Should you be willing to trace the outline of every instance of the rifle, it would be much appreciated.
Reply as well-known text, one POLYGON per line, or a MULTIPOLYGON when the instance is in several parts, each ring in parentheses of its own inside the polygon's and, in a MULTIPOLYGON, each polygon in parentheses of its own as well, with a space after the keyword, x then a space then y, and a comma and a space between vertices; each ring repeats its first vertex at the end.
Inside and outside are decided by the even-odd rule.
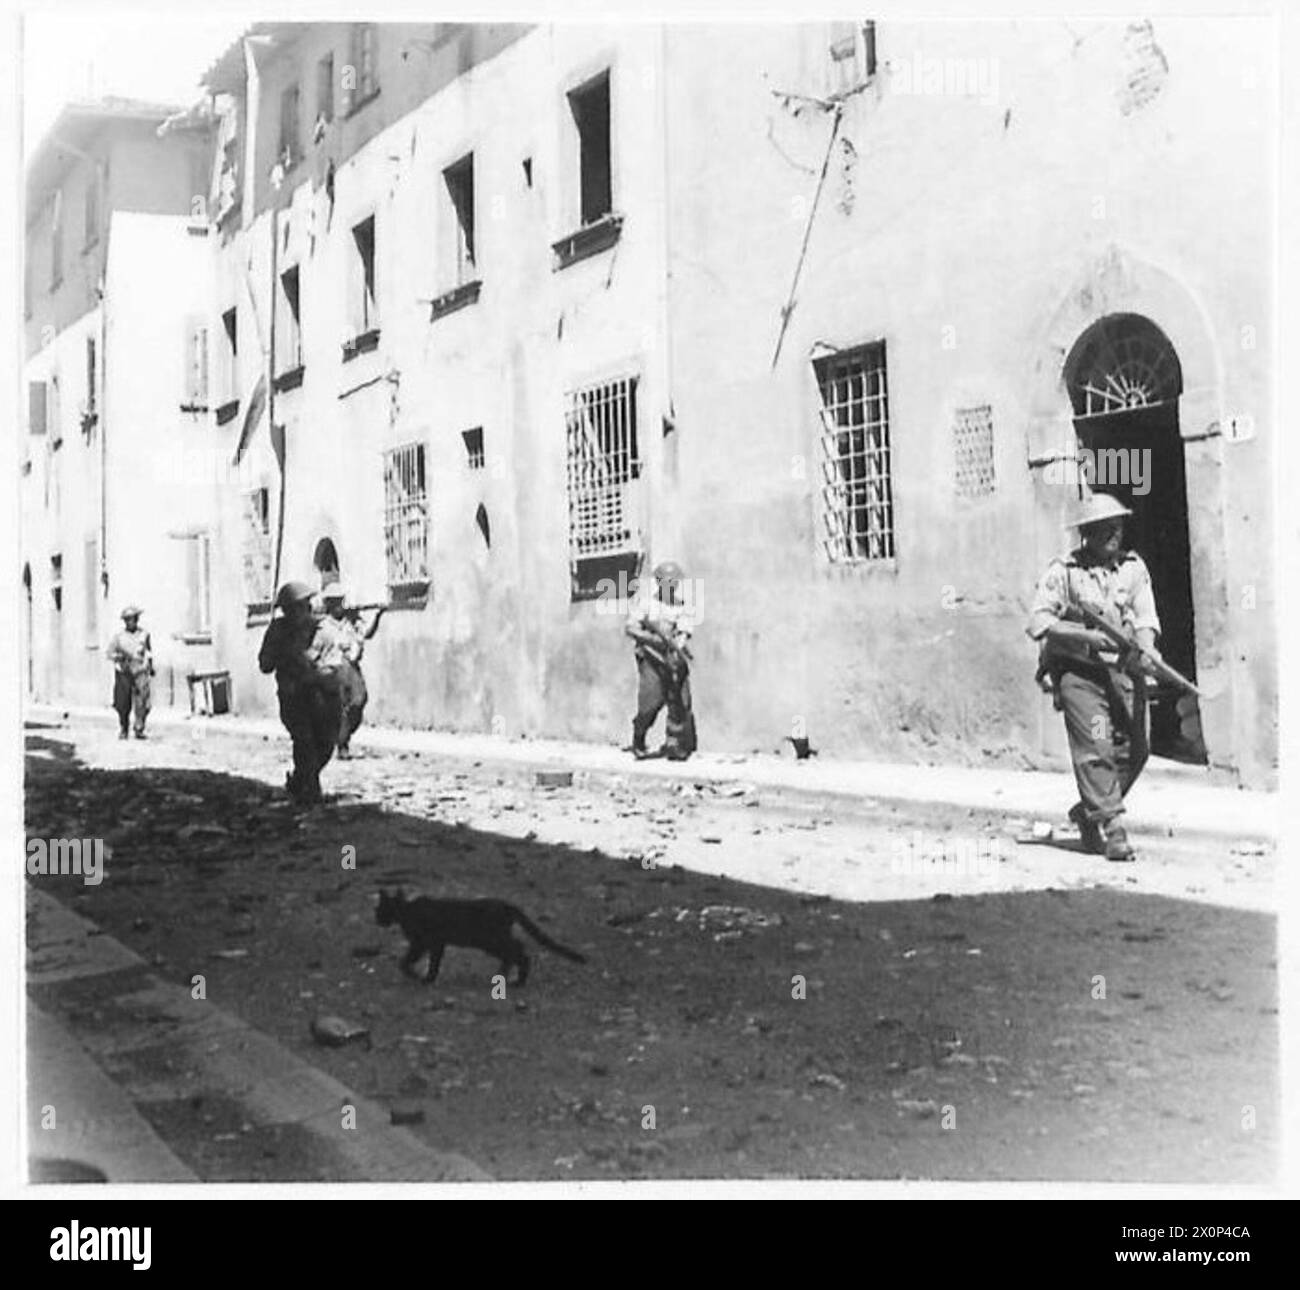
POLYGON ((1129 636, 1102 615, 1072 599, 1068 602, 1066 618, 1076 618, 1089 628, 1101 632, 1114 644, 1121 654, 1136 653, 1150 664, 1157 679, 1165 681, 1199 697, 1203 697, 1195 684, 1167 663, 1157 654, 1141 646, 1135 638, 1129 636))
POLYGON ((688 647, 676 647, 658 633, 653 633, 657 639, 657 643, 652 645, 643 641, 637 643, 647 656, 674 674, 685 674, 689 669, 689 661, 692 657, 688 647))

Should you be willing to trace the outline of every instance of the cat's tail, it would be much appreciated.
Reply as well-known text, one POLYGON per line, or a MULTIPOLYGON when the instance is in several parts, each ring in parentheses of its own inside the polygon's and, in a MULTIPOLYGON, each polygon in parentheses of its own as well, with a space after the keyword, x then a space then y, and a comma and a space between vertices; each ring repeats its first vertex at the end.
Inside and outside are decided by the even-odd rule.
POLYGON ((587 960, 583 955, 553 940, 549 936, 521 911, 515 909, 515 922, 537 942, 552 951, 576 963, 585 964, 587 960))

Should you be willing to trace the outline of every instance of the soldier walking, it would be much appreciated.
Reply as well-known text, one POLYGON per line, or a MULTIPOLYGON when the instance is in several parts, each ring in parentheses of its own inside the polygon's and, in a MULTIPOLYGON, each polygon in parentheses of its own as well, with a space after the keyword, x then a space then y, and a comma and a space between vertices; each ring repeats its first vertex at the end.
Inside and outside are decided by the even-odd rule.
POLYGON ((142 611, 136 605, 128 605, 121 613, 125 626, 110 639, 107 655, 115 669, 113 703, 119 719, 119 739, 128 739, 131 722, 134 717, 134 734, 137 739, 146 739, 145 725, 151 704, 151 681, 154 671, 150 635, 138 626, 142 611))
POLYGON ((675 561, 662 562, 654 568, 654 590, 634 601, 626 626, 626 634, 636 642, 635 656, 638 670, 638 710, 634 718, 631 751, 638 760, 661 755, 670 760, 685 760, 696 750, 697 742, 689 676, 691 655, 689 645, 694 626, 693 614, 681 597, 682 569, 675 561), (660 710, 666 707, 665 744, 654 755, 646 748, 646 737, 660 710))
POLYGON ((339 726, 340 688, 338 671, 328 663, 329 638, 313 611, 313 589, 305 583, 292 580, 279 589, 274 606, 280 611, 267 628, 258 656, 260 671, 276 675, 281 720, 292 739, 294 769, 286 777, 286 787, 292 799, 302 805, 318 804, 322 799, 319 774, 333 754, 339 726))
POLYGON ((1037 588, 1026 632, 1040 644, 1039 681, 1051 685, 1057 709, 1063 713, 1079 798, 1068 817, 1079 827, 1085 849, 1117 863, 1137 859, 1122 824, 1125 798, 1147 761, 1147 678, 1154 673, 1155 644, 1160 628, 1149 572, 1141 556, 1123 546, 1124 519, 1132 512, 1114 497, 1100 493, 1088 497, 1069 526, 1079 530, 1080 546, 1051 562, 1037 588), (1071 605, 1082 605, 1114 623, 1136 642, 1138 649, 1121 653, 1108 635, 1069 619, 1071 605))

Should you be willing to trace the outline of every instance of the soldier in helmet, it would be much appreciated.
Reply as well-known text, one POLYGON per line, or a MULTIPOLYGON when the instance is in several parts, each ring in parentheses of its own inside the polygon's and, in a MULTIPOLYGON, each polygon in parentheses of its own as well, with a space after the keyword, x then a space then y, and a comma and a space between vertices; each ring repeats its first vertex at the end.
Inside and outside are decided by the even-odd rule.
POLYGON ((333 755, 339 724, 339 676, 328 657, 328 642, 313 611, 313 590, 307 583, 291 581, 280 588, 274 605, 280 614, 269 623, 257 658, 261 672, 276 674, 281 720, 292 738, 294 769, 285 779, 290 796, 301 805, 317 804, 321 799, 319 773, 333 755))
POLYGON ((1124 519, 1132 512, 1113 496, 1089 495, 1068 527, 1079 529, 1080 546, 1052 561, 1037 588, 1026 632, 1041 644, 1039 681, 1050 681, 1057 707, 1063 714, 1080 798, 1068 815, 1079 828, 1085 849, 1117 862, 1137 858, 1122 825, 1125 798, 1148 758, 1146 684, 1152 665, 1136 651, 1121 657, 1108 636, 1067 618, 1070 603, 1081 604, 1112 620, 1153 654, 1160 627, 1149 572, 1141 556, 1123 546, 1124 519))
POLYGON ((119 739, 127 739, 132 717, 134 717, 134 734, 137 739, 146 739, 145 726, 151 703, 151 678, 154 673, 150 635, 138 627, 142 611, 138 606, 129 605, 122 610, 124 628, 112 636, 106 655, 115 668, 113 704, 119 719, 119 739))
POLYGON ((689 644, 694 628, 694 616, 682 598, 683 571, 675 561, 663 561, 653 569, 654 587, 635 599, 626 626, 626 634, 636 642, 635 656, 638 670, 638 710, 634 718, 631 750, 637 759, 660 755, 672 760, 686 760, 697 748, 689 675, 691 657, 689 644), (646 748, 646 736, 662 708, 666 708, 665 742, 659 754, 653 754, 646 748))

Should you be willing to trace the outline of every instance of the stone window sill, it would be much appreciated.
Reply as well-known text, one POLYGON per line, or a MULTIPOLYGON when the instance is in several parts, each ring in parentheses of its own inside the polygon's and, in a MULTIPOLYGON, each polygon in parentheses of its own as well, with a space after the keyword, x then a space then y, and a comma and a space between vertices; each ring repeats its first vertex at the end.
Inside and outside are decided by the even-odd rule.
POLYGON ((297 389, 303 384, 305 366, 300 364, 295 367, 288 369, 277 376, 274 381, 276 392, 281 393, 297 389))
POLYGON ((344 362, 348 362, 360 355, 375 350, 378 346, 381 332, 379 328, 375 327, 361 333, 344 342, 342 348, 342 357, 344 362))
POLYGON ((559 271, 573 264, 601 253, 615 245, 620 239, 624 216, 610 213, 593 223, 565 236, 551 245, 556 258, 554 268, 559 271))
POLYGON ((435 321, 477 302, 480 295, 482 284, 481 279, 464 284, 444 293, 430 302, 431 313, 430 322, 435 321))

